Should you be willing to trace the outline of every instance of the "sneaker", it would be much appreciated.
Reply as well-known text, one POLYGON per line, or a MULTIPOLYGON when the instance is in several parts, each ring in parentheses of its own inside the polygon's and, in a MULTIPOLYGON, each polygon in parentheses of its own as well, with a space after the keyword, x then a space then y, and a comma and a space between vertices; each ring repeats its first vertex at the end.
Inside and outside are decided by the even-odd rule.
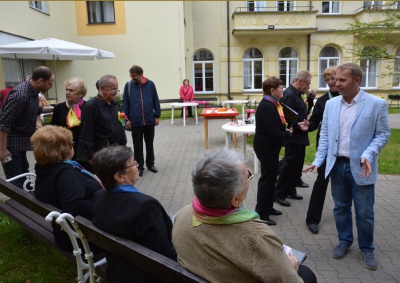
POLYGON ((347 242, 339 242, 335 248, 333 249, 333 253, 332 253, 334 258, 339 259, 343 258, 347 252, 349 250, 350 246, 347 242))
POLYGON ((363 253, 364 261, 364 265, 369 269, 374 270, 378 269, 378 264, 374 257, 374 253, 372 252, 365 252, 363 253))

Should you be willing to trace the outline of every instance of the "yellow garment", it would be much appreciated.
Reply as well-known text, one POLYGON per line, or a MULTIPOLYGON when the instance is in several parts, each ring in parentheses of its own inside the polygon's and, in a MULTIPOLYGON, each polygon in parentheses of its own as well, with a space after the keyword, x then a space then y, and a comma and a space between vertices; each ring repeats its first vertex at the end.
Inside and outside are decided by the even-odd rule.
POLYGON ((67 115, 67 119, 66 119, 68 127, 70 128, 78 126, 80 126, 81 121, 79 119, 75 113, 71 107, 67 115))

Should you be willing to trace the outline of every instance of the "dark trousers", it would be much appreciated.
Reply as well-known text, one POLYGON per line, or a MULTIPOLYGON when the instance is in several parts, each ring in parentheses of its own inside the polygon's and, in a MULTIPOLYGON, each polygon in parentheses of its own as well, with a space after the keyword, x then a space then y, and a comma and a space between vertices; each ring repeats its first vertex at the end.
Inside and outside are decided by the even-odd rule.
MULTIPOLYGON (((3 168, 6 178, 9 179, 24 173, 28 173, 29 171, 29 164, 26 155, 26 151, 18 151, 13 149, 7 148, 7 150, 11 153, 12 157, 12 160, 6 163, 2 163, 3 168)), ((27 179, 24 178, 20 178, 20 179, 10 182, 19 188, 23 189, 23 185, 25 180, 27 179)))
POLYGON ((302 172, 305 155, 305 145, 290 144, 285 147, 285 153, 284 157, 282 161, 282 167, 277 183, 275 191, 275 199, 284 199, 288 195, 294 195, 297 193, 296 188, 298 182, 301 176, 302 172))
POLYGON ((304 283, 317 283, 317 279, 314 273, 309 267, 302 265, 300 265, 298 271, 298 275, 303 279, 304 283))
POLYGON ((257 158, 261 161, 261 175, 258 182, 257 201, 255 211, 259 214, 261 219, 265 220, 269 219, 271 209, 273 208, 275 184, 278 172, 279 155, 280 147, 278 148, 266 148, 260 151, 256 151, 257 158))
POLYGON ((132 135, 134 150, 134 155, 135 159, 139 165, 139 169, 143 169, 144 167, 143 142, 143 138, 145 143, 146 149, 146 166, 149 168, 153 166, 155 161, 153 144, 155 133, 155 125, 149 126, 136 126, 132 127, 132 135))
POLYGON ((318 169, 318 173, 317 178, 314 184, 311 196, 307 214, 306 223, 309 224, 319 224, 321 220, 322 213, 326 194, 329 181, 329 174, 326 179, 325 176, 326 160, 318 169))
MULTIPOLYGON (((186 108, 188 109, 188 113, 187 117, 193 117, 192 110, 192 106, 187 106, 186 108)), ((183 117, 183 113, 185 109, 185 107, 182 107, 181 116, 182 117, 183 117)))

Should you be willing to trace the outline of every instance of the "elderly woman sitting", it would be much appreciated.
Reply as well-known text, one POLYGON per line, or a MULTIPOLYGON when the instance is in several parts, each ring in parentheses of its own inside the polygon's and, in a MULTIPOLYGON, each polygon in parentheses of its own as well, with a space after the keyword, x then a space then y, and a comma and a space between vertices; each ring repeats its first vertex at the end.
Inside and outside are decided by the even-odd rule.
MULTIPOLYGON (((134 155, 132 151, 129 147, 121 146, 112 146, 96 152, 92 160, 94 172, 101 180, 106 189, 96 193, 94 199, 94 211, 93 224, 105 231, 131 240, 176 261, 176 253, 171 241, 172 221, 160 203, 152 197, 142 193, 134 186, 139 178, 138 164, 134 159, 134 155)), ((107 271, 106 278, 108 283, 131 282, 144 283, 161 282, 150 275, 134 267, 111 253, 107 253, 107 271)))
MULTIPOLYGON (((90 220, 93 215, 93 197, 95 192, 102 189, 101 183, 94 175, 87 171, 78 163, 70 160, 74 154, 72 134, 68 129, 57 126, 45 126, 35 132, 31 138, 34 156, 37 162, 35 166, 36 178, 34 195, 41 201, 50 204, 59 209, 74 216, 80 215, 90 220)), ((57 246, 69 252, 73 249, 67 234, 61 230, 59 226, 54 223, 53 230, 57 246)))
POLYGON ((249 183, 253 176, 236 152, 225 149, 221 149, 203 158, 192 171, 192 181, 195 197, 192 204, 185 206, 176 216, 172 234, 172 240, 178 255, 178 260, 185 268, 211 282, 304 282, 316 282, 316 277, 310 269, 304 266, 299 267, 298 262, 294 256, 285 254, 282 242, 264 221, 260 220, 258 215, 255 211, 244 209, 243 204, 249 188, 249 183))

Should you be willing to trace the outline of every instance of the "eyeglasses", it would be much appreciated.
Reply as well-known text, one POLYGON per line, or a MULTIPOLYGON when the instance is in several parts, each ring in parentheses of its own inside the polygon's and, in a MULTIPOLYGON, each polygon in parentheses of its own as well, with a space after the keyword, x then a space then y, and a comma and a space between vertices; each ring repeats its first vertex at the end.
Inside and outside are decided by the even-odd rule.
POLYGON ((111 92, 118 94, 120 93, 120 90, 115 88, 111 88, 107 87, 108 90, 111 90, 111 92))
POLYGON ((326 78, 325 81, 327 83, 331 82, 329 81, 333 81, 337 80, 333 77, 329 78, 326 78))
POLYGON ((248 178, 244 183, 245 185, 245 183, 250 181, 253 177, 254 176, 250 169, 248 168, 246 168, 248 172, 248 178))
POLYGON ((121 170, 123 171, 129 168, 136 166, 138 166, 138 164, 136 160, 134 160, 133 164, 126 167, 121 170))

